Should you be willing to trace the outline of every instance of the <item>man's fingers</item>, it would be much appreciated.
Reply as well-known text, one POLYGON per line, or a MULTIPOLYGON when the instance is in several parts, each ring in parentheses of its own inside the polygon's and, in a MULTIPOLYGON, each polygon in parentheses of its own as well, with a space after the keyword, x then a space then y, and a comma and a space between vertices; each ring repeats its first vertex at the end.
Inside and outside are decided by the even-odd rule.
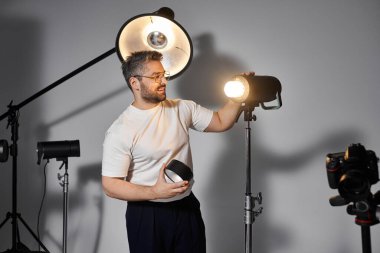
POLYGON ((174 189, 173 192, 174 193, 177 195, 177 194, 181 194, 185 192, 188 188, 187 186, 183 187, 182 187, 174 189))
POLYGON ((178 193, 182 193, 186 191, 189 187, 189 182, 187 181, 183 181, 181 182, 173 183, 172 185, 173 189, 172 187, 173 192, 178 193))
POLYGON ((165 176, 164 171, 166 167, 166 163, 164 163, 161 168, 159 174, 159 179, 163 180, 161 179, 165 180, 164 176, 164 174, 165 176))
POLYGON ((172 184, 176 187, 174 188, 178 188, 188 186, 189 182, 188 184, 188 181, 182 181, 180 182, 179 182, 172 184))
POLYGON ((249 76, 251 75, 254 76, 255 74, 255 72, 245 72, 241 74, 249 76))

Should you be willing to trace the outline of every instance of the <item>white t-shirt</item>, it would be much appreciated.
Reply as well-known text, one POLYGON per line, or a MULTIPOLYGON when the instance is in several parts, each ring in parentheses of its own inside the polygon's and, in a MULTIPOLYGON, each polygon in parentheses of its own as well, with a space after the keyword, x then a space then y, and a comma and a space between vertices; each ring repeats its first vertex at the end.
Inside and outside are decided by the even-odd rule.
MULTIPOLYGON (((111 126, 108 130, 106 134, 103 146, 102 175, 112 177, 126 177, 126 180, 135 184, 152 186, 156 183, 160 169, 164 163, 168 163, 173 159, 179 160, 192 169, 192 159, 189 140, 189 127, 198 131, 204 131, 210 123, 213 113, 212 111, 198 105, 192 101, 175 99, 177 100, 165 100, 155 107, 147 110, 141 110, 131 105, 127 108, 111 126)), ((192 183, 185 193, 169 199, 162 199, 157 201, 165 202, 177 200, 190 195, 192 183)))

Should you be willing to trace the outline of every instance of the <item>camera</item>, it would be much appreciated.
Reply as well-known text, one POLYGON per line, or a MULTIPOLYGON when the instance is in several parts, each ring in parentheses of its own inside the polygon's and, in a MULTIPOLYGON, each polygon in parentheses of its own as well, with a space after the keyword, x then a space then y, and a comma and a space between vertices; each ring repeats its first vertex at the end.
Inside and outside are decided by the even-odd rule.
POLYGON ((326 167, 328 182, 331 189, 338 189, 339 195, 330 198, 329 202, 333 206, 340 206, 347 205, 346 211, 350 215, 355 215, 355 223, 361 226, 362 240, 362 248, 364 253, 370 253, 371 249, 370 226, 375 225, 380 223, 380 206, 380 190, 373 195, 371 191, 371 186, 379 181, 378 162, 379 160, 373 150, 366 150, 364 146, 359 143, 357 144, 351 144, 344 152, 332 153, 326 155, 326 167))
POLYGON ((352 144, 344 151, 346 152, 331 153, 326 156, 326 167, 329 186, 333 189, 338 189, 339 194, 347 203, 367 200, 371 194, 370 187, 379 181, 378 160, 374 151, 370 150, 366 150, 364 146, 360 144, 352 144))

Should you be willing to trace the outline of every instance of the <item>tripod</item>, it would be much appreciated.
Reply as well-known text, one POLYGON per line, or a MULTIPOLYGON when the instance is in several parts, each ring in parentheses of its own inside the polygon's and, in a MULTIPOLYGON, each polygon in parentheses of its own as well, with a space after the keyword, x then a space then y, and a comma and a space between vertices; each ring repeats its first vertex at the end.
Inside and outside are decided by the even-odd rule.
POLYGON ((46 252, 50 252, 47 249, 39 239, 17 211, 17 156, 18 148, 17 150, 18 130, 19 125, 18 121, 19 111, 12 105, 12 101, 9 107, 8 124, 7 128, 11 125, 12 140, 12 144, 10 147, 10 153, 12 157, 12 212, 8 212, 4 221, 0 225, 0 229, 5 225, 8 220, 11 220, 12 226, 12 248, 7 250, 6 252, 31 252, 27 247, 22 244, 20 240, 20 236, 18 228, 18 220, 20 220, 25 227, 33 237, 46 252))
POLYGON ((355 222, 357 225, 361 226, 362 250, 363 253, 371 253, 372 251, 371 244, 371 240, 370 227, 379 223, 379 219, 376 216, 376 212, 379 208, 378 206, 380 203, 380 191, 378 191, 373 197, 371 193, 368 201, 361 201, 347 206, 347 213, 352 215, 356 215, 355 222))

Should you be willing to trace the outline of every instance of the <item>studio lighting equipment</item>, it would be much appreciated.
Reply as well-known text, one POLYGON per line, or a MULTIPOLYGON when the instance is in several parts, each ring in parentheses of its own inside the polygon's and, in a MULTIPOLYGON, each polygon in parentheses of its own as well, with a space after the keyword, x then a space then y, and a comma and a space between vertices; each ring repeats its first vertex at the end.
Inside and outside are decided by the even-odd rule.
POLYGON ((62 158, 73 157, 79 157, 80 155, 80 145, 79 140, 67 141, 58 141, 42 142, 38 142, 37 145, 37 158, 38 156, 37 164, 39 165, 41 161, 42 155, 44 160, 45 159, 57 158, 57 160, 61 160, 62 158))
POLYGON ((333 189, 338 189, 339 195, 330 198, 329 202, 333 206, 342 206, 347 205, 347 213, 351 215, 356 215, 355 223, 361 226, 362 238, 362 243, 363 253, 371 253, 370 225, 371 226, 379 223, 379 217, 376 216, 379 210, 380 198, 380 190, 375 194, 371 194, 371 186, 379 182, 378 159, 374 151, 370 150, 366 150, 364 146, 359 143, 353 144, 346 148, 345 152, 331 153, 326 155, 326 168, 329 187, 333 189))
POLYGON ((60 184, 63 189, 63 237, 62 252, 65 253, 67 252, 67 228, 68 206, 68 187, 69 183, 68 162, 68 157, 80 157, 80 145, 79 140, 75 140, 69 141, 61 141, 39 142, 37 144, 37 164, 40 164, 41 158, 48 160, 55 157, 57 161, 62 161, 62 164, 59 169, 65 166, 65 172, 63 176, 58 173, 58 180, 62 180, 60 184))
POLYGON ((260 104, 263 109, 268 110, 278 109, 282 106, 281 93, 281 83, 277 78, 270 76, 241 75, 236 75, 234 79, 226 83, 224 89, 226 96, 235 101, 244 103, 248 106, 253 107, 258 107, 260 104), (277 105, 272 106, 268 106, 264 103, 270 102, 276 100, 277 105))
POLYGON ((252 196, 251 189, 251 131, 250 122, 256 120, 256 116, 252 114, 256 107, 260 106, 265 110, 273 110, 278 109, 282 106, 281 91, 282 90, 280 81, 276 78, 271 76, 257 76, 252 73, 237 75, 230 81, 225 84, 224 91, 227 97, 236 102, 241 103, 241 107, 236 120, 237 122, 242 112, 244 115, 244 119, 247 123, 246 132, 246 187, 244 213, 245 233, 245 253, 252 253, 252 226, 256 217, 262 213, 263 208, 261 207, 256 210, 255 207, 255 203, 262 205, 262 195, 260 191, 255 197, 252 196), (272 101, 276 101, 276 104, 265 104, 272 101))
POLYGON ((192 43, 190 37, 184 28, 174 20, 174 13, 170 8, 164 7, 155 12, 139 15, 128 20, 121 28, 117 36, 116 44, 117 54, 120 60, 123 61, 133 52, 138 51, 153 50, 158 51, 163 54, 163 59, 162 63, 166 71, 170 72, 171 78, 174 78, 181 74, 190 64, 192 57, 192 43))
MULTIPOLYGON (((174 11, 167 7, 163 7, 156 11, 151 13, 143 14, 138 15, 130 19, 122 26, 117 35, 116 46, 107 51, 69 73, 15 106, 11 100, 7 111, 0 116, 0 121, 8 117, 8 125, 11 126, 12 140, 10 156, 12 156, 12 212, 8 212, 5 220, 0 225, 0 229, 10 218, 12 221, 12 252, 22 252, 19 246, 21 244, 19 236, 18 220, 20 220, 42 248, 46 252, 50 252, 37 237, 23 219, 17 209, 17 152, 18 148, 17 144, 19 133, 19 125, 20 109, 49 91, 116 52, 120 60, 124 61, 126 57, 135 51, 150 50, 156 50, 163 54, 163 65, 165 70, 169 72, 172 78, 178 77, 189 65, 192 59, 193 53, 193 49, 191 40, 185 29, 178 23, 174 19, 174 11)), ((79 145, 75 141, 68 143, 55 142, 49 143, 40 143, 40 147, 37 147, 40 153, 39 162, 44 154, 44 159, 55 158, 58 160, 67 160, 67 157, 75 156, 79 156, 79 145)), ((1 141, 0 161, 5 161, 8 157, 7 144, 1 141)), ((66 253, 65 243, 64 246, 64 253, 66 253)))
POLYGON ((7 161, 9 156, 9 151, 8 142, 5 140, 0 140, 0 162, 2 162, 2 163, 7 161))
POLYGON ((193 174, 190 168, 185 164, 180 161, 174 159, 169 162, 164 171, 166 177, 166 181, 174 183, 184 181, 189 181, 193 178, 193 174))

